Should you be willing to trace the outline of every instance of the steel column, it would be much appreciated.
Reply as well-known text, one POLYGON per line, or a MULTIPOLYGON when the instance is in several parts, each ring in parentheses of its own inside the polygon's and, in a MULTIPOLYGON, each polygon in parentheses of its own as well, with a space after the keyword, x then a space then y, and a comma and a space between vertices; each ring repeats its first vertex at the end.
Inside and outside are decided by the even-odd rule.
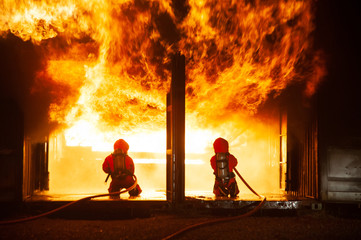
POLYGON ((171 203, 175 207, 184 201, 185 193, 185 59, 184 55, 177 53, 172 58, 172 77, 170 91, 167 95, 167 201, 171 203))

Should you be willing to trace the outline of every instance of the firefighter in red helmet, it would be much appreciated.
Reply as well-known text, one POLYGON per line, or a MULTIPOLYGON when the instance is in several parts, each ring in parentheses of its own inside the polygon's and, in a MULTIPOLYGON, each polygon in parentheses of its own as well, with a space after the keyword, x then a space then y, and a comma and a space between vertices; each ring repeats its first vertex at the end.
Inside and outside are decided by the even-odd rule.
POLYGON ((228 197, 229 194, 233 198, 237 197, 239 191, 233 170, 237 164, 237 159, 233 155, 229 153, 229 148, 228 141, 222 138, 218 138, 214 141, 213 146, 215 153, 215 155, 211 158, 210 162, 214 172, 215 178, 215 182, 213 192, 217 197, 228 197))
MULTIPOLYGON (((122 139, 118 139, 114 144, 114 152, 106 157, 103 163, 102 167, 104 172, 110 174, 112 180, 108 189, 109 193, 118 192, 122 189, 131 187, 135 183, 134 176, 134 163, 131 157, 130 158, 127 154, 129 147, 128 143, 122 139)), ((129 196, 138 196, 142 191, 139 185, 137 183, 136 187, 129 191, 129 196)), ((120 199, 119 194, 109 196, 112 199, 120 199)))

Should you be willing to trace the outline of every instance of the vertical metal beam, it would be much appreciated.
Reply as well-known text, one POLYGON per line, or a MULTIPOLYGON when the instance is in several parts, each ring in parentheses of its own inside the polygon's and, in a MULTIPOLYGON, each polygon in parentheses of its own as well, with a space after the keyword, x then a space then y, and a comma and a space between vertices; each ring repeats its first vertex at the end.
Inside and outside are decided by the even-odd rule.
POLYGON ((176 206, 184 201, 185 193, 185 56, 178 53, 172 57, 172 76, 170 92, 167 95, 167 199, 172 205, 176 206))
POLYGON ((49 190, 49 182, 48 161, 48 140, 44 141, 46 142, 39 142, 32 144, 31 154, 32 152, 31 161, 31 181, 33 192, 34 190, 38 190, 42 191, 45 190, 49 190))
POLYGON ((287 165, 287 112, 281 108, 280 113, 280 120, 279 124, 280 134, 280 140, 279 145, 280 143, 280 150, 279 148, 280 154, 280 160, 279 164, 280 168, 279 182, 279 186, 281 190, 285 190, 286 189, 286 185, 287 165))

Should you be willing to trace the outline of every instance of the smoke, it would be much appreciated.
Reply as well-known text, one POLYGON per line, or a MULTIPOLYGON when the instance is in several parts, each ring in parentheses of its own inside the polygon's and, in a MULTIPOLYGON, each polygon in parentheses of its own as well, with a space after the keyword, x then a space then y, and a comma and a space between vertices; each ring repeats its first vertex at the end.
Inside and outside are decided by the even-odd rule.
POLYGON ((7 38, 0 38, 0 49, 1 55, 0 60, 1 92, 1 99, 11 99, 16 101, 24 115, 24 130, 26 135, 35 137, 46 136, 51 129, 47 116, 48 116, 48 108, 51 102, 51 92, 47 89, 38 87, 36 73, 45 67, 42 54, 39 48, 28 41, 24 42, 11 34, 8 34, 7 38))

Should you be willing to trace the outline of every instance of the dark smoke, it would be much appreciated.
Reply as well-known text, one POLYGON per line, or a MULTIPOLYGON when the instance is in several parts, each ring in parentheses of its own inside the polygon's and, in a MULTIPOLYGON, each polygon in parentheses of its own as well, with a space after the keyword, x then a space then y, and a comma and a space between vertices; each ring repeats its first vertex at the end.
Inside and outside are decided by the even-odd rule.
MULTIPOLYGON (((9 33, 6 38, 0 38, 0 64, 1 94, 0 101, 4 102, 11 101, 18 105, 24 116, 24 129, 25 135, 33 138, 34 139, 46 137, 52 127, 48 120, 48 108, 51 101, 51 96, 48 89, 43 89, 34 93, 35 80, 37 72, 44 68, 44 58, 41 53, 40 49, 29 41, 25 42, 9 33)), ((2 118, 7 117, 2 114, 2 118)))

